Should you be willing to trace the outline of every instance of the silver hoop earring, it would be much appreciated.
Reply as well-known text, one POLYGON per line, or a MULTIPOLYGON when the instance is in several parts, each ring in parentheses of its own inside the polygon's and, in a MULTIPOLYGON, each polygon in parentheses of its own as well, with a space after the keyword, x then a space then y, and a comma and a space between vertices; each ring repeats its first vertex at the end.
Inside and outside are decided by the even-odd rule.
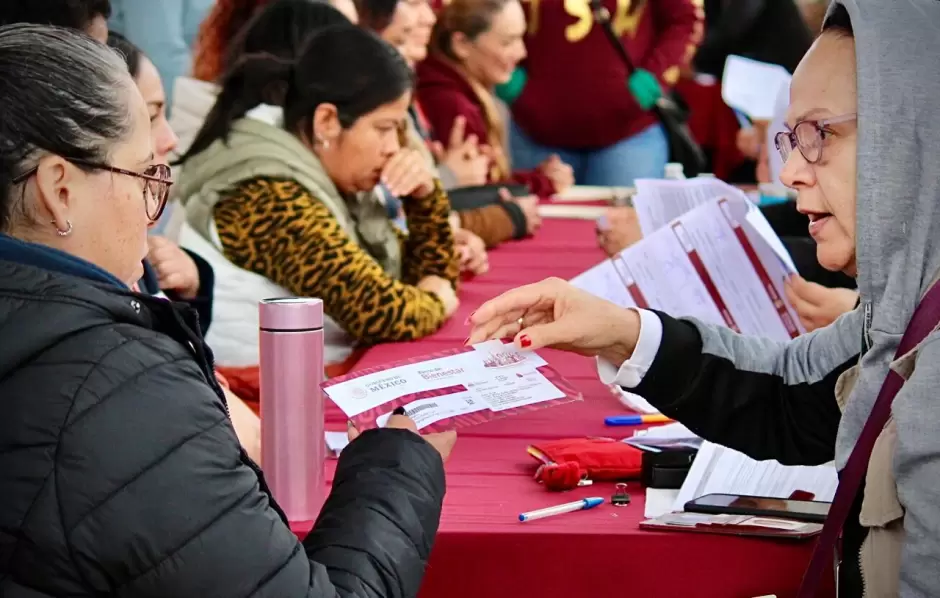
POLYGON ((73 232, 73 227, 71 221, 67 219, 67 228, 64 230, 60 230, 57 225, 55 221, 50 221, 56 229, 57 234, 63 237, 68 236, 73 232))

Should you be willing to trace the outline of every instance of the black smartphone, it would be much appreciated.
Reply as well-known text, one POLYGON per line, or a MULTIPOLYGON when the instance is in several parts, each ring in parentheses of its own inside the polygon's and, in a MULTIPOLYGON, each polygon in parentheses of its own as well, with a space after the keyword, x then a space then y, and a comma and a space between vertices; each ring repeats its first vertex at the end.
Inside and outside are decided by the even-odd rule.
POLYGON ((696 513, 746 515, 776 517, 793 520, 817 523, 823 523, 827 517, 831 503, 817 501, 784 499, 726 494, 709 494, 685 503, 685 511, 696 513))

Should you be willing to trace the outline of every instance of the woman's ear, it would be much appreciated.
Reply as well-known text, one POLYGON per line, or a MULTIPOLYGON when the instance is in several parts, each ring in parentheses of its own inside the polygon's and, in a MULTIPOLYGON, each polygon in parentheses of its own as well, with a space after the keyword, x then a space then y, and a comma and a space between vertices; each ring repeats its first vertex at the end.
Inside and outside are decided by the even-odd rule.
POLYGON ((451 48, 458 61, 465 62, 471 53, 472 43, 463 32, 454 32, 451 37, 451 48))
POLYGON ((338 111, 335 105, 328 103, 324 103, 316 106, 313 116, 313 126, 314 144, 326 146, 337 139, 342 131, 342 127, 338 117, 338 111))
POLYGON ((59 156, 51 155, 40 159, 37 168, 35 177, 37 189, 35 208, 37 212, 36 217, 43 221, 48 220, 60 230, 67 230, 69 226, 69 216, 71 204, 77 197, 77 186, 84 182, 79 169, 59 156))

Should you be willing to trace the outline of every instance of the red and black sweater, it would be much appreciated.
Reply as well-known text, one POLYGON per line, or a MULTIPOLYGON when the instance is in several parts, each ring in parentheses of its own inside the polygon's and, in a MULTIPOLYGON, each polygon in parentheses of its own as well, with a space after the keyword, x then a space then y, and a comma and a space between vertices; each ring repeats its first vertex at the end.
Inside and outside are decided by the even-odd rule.
MULTIPOLYGON (((492 145, 494 140, 490 139, 490 126, 487 121, 485 109, 476 93, 464 76, 445 61, 431 55, 416 67, 417 83, 416 95, 421 109, 429 122, 433 138, 446 143, 449 138, 454 122, 459 115, 466 119, 466 136, 475 135, 481 144, 492 145)), ((508 180, 495 180, 491 177, 490 183, 513 182, 527 185, 533 194, 547 198, 555 193, 554 186, 549 178, 537 170, 530 171, 513 171, 508 180)))
MULTIPOLYGON (((529 76, 523 92, 513 106, 513 119, 536 142, 543 145, 573 149, 589 149, 606 147, 632 136, 656 122, 654 114, 641 110, 626 87, 627 70, 600 26, 594 21, 589 0, 530 0, 524 3, 529 24, 526 40, 528 55, 524 65, 529 76)), ((703 0, 603 0, 603 5, 611 12, 614 29, 618 33, 636 67, 651 71, 667 89, 676 84, 681 67, 691 60, 704 18, 703 0)))

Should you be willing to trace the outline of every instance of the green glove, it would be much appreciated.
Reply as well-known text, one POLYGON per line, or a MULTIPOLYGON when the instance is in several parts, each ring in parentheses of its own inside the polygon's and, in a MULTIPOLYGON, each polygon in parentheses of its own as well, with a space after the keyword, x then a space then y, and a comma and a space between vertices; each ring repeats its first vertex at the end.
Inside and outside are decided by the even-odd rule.
POLYGON ((648 71, 640 69, 636 69, 630 76, 628 82, 628 88, 631 93, 639 105, 644 110, 649 110, 655 105, 657 100, 663 95, 662 87, 654 75, 648 71))
POLYGON ((495 91, 496 96, 508 105, 511 106, 518 98, 521 95, 527 81, 527 71, 521 66, 515 69, 509 81, 505 83, 496 86, 495 91))

